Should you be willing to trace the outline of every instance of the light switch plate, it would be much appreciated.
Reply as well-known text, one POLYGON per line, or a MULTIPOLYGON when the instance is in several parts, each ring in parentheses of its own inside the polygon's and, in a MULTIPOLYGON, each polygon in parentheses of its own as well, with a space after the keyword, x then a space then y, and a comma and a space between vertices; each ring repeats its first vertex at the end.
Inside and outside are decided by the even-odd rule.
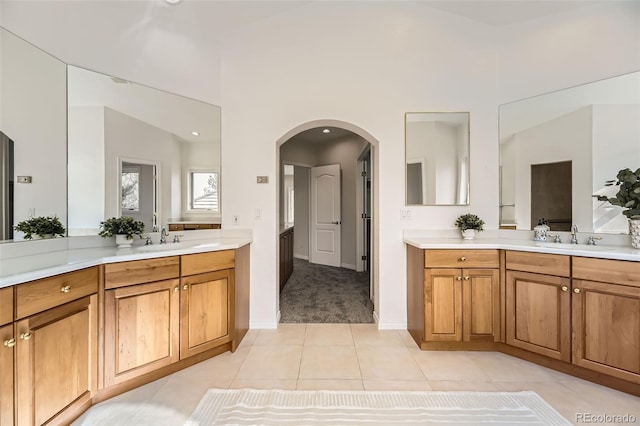
POLYGON ((269 181, 269 180, 268 176, 257 176, 257 183, 268 183, 269 181))

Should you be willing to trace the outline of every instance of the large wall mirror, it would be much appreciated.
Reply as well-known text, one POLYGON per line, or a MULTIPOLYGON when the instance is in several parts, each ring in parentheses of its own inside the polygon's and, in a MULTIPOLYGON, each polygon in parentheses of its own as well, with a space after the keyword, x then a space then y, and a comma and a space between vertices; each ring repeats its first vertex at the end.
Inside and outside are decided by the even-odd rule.
POLYGON ((215 221, 220 219, 221 210, 218 190, 220 179, 220 108, 216 106, 77 67, 68 66, 68 159, 69 235, 89 235, 97 233, 99 222, 109 217, 130 216, 145 223, 145 229, 150 232, 172 221, 215 221), (210 178, 211 184, 202 188, 194 183, 194 177, 204 173, 210 178), (203 198, 213 202, 197 204, 203 198))
POLYGON ((12 231, 16 223, 34 216, 57 216, 64 225, 67 221, 66 172, 66 64, 11 33, 0 27, 0 164, 2 168, 0 175, 0 230, 0 241, 23 240, 22 233, 12 231))
POLYGON ((406 205, 469 205, 469 112, 416 112, 405 114, 405 158, 406 205))
POLYGON ((640 72, 635 72, 514 102, 500 106, 500 225, 504 228, 530 230, 543 216, 554 230, 569 230, 573 224, 582 232, 628 234, 628 223, 620 208, 593 198, 593 194, 613 196, 618 187, 604 187, 605 181, 614 179, 619 170, 627 167, 634 170, 640 167, 640 72))

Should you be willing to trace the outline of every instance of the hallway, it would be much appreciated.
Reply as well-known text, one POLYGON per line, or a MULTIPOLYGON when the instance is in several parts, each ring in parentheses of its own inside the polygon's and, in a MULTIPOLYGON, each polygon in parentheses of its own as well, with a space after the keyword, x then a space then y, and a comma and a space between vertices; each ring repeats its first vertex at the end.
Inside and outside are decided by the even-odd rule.
POLYGON ((308 261, 295 258, 293 273, 282 290, 280 298, 281 323, 373 323, 373 304, 369 297, 369 274, 365 272, 357 272, 353 270, 309 263, 308 261))

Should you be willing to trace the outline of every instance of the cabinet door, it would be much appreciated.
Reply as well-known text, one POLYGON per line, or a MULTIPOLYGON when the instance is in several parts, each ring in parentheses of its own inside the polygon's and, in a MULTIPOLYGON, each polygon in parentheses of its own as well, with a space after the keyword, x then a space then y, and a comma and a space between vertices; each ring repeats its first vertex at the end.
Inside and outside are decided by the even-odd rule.
POLYGON ((462 271, 458 269, 444 269, 426 268, 425 273, 425 341, 462 341, 462 271))
POLYGON ((500 310, 499 306, 500 300, 499 274, 497 269, 463 269, 462 293, 463 297, 463 341, 487 341, 491 342, 500 340, 500 310))
POLYGON ((572 309, 573 339, 573 364, 640 384, 640 288, 582 280, 573 280, 572 309))
POLYGON ((146 284, 142 284, 105 291, 105 386, 117 384, 178 361, 179 307, 179 280, 173 279, 146 284))
POLYGON ((0 328, 0 341, 2 344, 0 347, 0 426, 8 426, 14 424, 14 350, 15 342, 13 323, 0 328))
POLYGON ((63 424, 68 423, 90 405, 91 398, 96 391, 97 377, 97 296, 93 295, 49 310, 16 322, 16 343, 17 425, 41 425, 50 421, 63 424))
POLYGON ((180 358, 182 359, 231 341, 230 332, 232 328, 230 302, 230 295, 233 291, 233 270, 225 270, 182 278, 182 290, 180 300, 181 309, 180 328, 180 358))
POLYGON ((508 270, 506 274, 506 340, 507 344, 518 347, 563 361, 570 362, 570 314, 570 282, 568 278, 508 270))

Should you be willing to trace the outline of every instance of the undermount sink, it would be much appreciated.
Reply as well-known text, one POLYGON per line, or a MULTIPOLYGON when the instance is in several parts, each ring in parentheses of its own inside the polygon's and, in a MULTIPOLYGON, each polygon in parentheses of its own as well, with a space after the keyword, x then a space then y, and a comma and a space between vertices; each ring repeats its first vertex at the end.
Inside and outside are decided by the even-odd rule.
MULTIPOLYGON (((568 250, 575 250, 580 251, 578 250, 591 251, 598 251, 603 249, 603 247, 583 244, 560 243, 548 242, 537 242, 536 245, 540 247, 561 249, 568 250)), ((605 248, 608 250, 615 250, 609 246, 605 248)))
POLYGON ((180 249, 187 246, 183 243, 166 243, 164 244, 160 244, 146 245, 136 248, 136 250, 145 252, 149 251, 153 252, 154 251, 164 251, 180 249))

